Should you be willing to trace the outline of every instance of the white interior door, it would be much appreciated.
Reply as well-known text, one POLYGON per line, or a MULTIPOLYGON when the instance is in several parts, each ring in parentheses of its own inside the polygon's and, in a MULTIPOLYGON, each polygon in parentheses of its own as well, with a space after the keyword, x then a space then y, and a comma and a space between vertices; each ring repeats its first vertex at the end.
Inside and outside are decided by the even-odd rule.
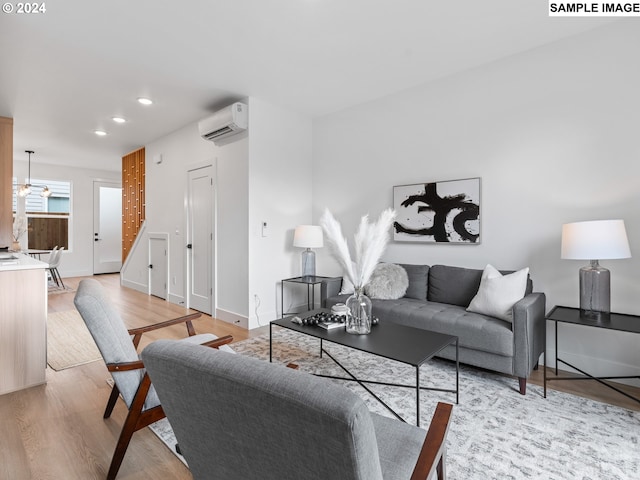
POLYGON ((188 210, 188 226, 187 247, 189 278, 188 285, 189 307, 208 314, 212 314, 213 304, 213 293, 214 289, 213 280, 214 259, 213 246, 213 214, 214 210, 213 179, 213 168, 209 166, 189 171, 188 210))
POLYGON ((122 264, 122 188, 118 183, 94 182, 94 225, 93 248, 93 274, 120 272, 122 264))
POLYGON ((149 276, 150 294, 165 299, 167 298, 167 288, 168 274, 167 239, 159 235, 149 234, 149 276))

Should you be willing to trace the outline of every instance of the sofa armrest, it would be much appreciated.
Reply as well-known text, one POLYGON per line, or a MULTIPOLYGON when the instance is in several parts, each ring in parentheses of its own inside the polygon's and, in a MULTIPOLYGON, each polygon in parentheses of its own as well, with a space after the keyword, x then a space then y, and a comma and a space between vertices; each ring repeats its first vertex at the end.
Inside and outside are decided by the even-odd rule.
POLYGON ((324 309, 326 306, 326 302, 327 298, 334 296, 339 294, 342 286, 342 277, 334 277, 328 279, 322 280, 321 285, 321 300, 320 304, 324 309))
POLYGON ((536 292, 527 295, 513 306, 514 361, 514 375, 523 378, 527 378, 538 363, 545 346, 545 327, 546 297, 544 293, 536 292))

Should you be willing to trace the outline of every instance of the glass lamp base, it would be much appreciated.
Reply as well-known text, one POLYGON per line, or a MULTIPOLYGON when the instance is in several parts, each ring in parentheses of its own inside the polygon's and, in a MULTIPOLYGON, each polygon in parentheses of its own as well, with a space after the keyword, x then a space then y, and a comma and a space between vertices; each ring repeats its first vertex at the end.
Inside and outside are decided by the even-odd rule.
POLYGON ((579 273, 580 295, 580 309, 589 315, 590 312, 597 313, 610 313, 610 270, 600 266, 597 260, 592 260, 590 265, 580 269, 579 273))
POLYGON ((315 252, 309 249, 307 249, 302 252, 301 257, 302 272, 301 276, 306 278, 307 277, 315 277, 316 273, 315 268, 315 252))

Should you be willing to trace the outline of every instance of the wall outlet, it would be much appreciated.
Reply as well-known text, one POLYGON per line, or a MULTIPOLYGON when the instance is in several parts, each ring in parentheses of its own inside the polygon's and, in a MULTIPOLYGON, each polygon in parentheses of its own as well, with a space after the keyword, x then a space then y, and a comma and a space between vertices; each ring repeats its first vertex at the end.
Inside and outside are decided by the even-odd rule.
POLYGON ((262 237, 267 237, 268 235, 268 225, 266 221, 263 221, 261 227, 261 233, 262 237))

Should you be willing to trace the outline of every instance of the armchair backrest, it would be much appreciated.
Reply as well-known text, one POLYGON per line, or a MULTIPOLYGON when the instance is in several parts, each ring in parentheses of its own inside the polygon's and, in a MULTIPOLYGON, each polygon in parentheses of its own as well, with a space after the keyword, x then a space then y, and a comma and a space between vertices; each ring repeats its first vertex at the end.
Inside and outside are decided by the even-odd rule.
POLYGON ((374 427, 370 412, 361 399, 347 388, 308 374, 241 355, 235 355, 209 348, 167 340, 159 340, 146 347, 141 355, 186 459, 194 479, 220 478, 265 479, 309 479, 380 480, 382 476, 374 427))
MULTIPOLYGON (((80 282, 74 299, 74 303, 99 349, 106 364, 138 361, 139 357, 126 327, 118 312, 112 306, 99 282, 93 279, 85 279, 80 282)), ((112 376, 127 406, 129 407, 144 375, 144 370, 130 370, 132 371, 112 372, 112 376)), ((149 393, 145 407, 148 408, 159 403, 153 388, 149 393)))

